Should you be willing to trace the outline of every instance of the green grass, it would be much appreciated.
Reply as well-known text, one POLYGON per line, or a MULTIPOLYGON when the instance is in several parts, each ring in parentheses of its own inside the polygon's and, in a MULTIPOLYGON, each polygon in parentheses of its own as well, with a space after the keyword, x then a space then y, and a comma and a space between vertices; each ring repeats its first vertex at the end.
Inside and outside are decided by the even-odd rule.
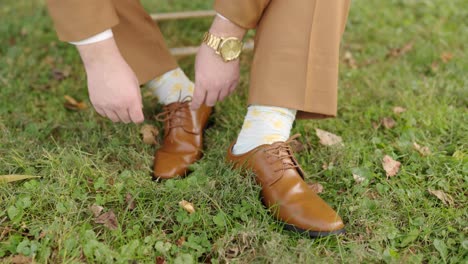
MULTIPOLYGON (((187 178, 156 183, 150 180, 153 147, 141 143, 138 126, 112 123, 98 116, 91 108, 76 113, 63 108, 63 95, 70 95, 80 100, 87 100, 85 76, 78 55, 72 46, 58 42, 42 2, 26 0, 2 0, 0 31, 0 174, 38 174, 42 179, 0 185, 0 262, 7 262, 12 255, 32 256, 38 263, 77 263, 81 262, 118 263, 153 263, 159 255, 171 263, 210 262, 269 263, 467 263, 468 255, 466 192, 468 173, 467 133, 468 61, 466 56, 468 4, 466 0, 402 1, 354 1, 341 51, 352 53, 359 66, 355 70, 342 63, 340 77, 339 118, 335 119, 297 122, 293 131, 301 134, 306 149, 296 155, 308 174, 306 181, 321 183, 324 187, 322 197, 337 209, 347 224, 347 235, 313 240, 284 231, 267 213, 258 199, 259 188, 250 174, 231 170, 224 162, 225 151, 239 130, 246 107, 250 53, 244 54, 241 82, 236 94, 216 107, 215 125, 207 131, 205 157, 193 167, 197 170, 187 178), (116 231, 95 223, 89 208, 93 203, 115 212, 119 225, 116 231), (338 149, 321 146, 314 132, 315 127, 343 136, 345 147, 338 149), (402 163, 401 172, 387 180, 380 161, 386 153, 402 163), (415 43, 412 50, 398 58, 385 58, 390 49, 401 47, 410 42, 415 43), (454 198, 454 204, 446 205, 429 193, 428 189, 442 190, 454 198), (384 117, 393 117, 398 124, 392 129, 374 128, 372 124, 384 117), (193 202, 197 212, 188 215, 177 203, 183 199, 193 202), (54 69, 63 70, 70 66, 70 77, 58 81, 51 77, 54 69), (432 155, 422 157, 412 147, 413 141, 430 148, 432 155), (136 208, 130 211, 124 197, 129 193, 136 199, 136 208), (367 178, 362 184, 356 184, 352 175, 354 171, 367 178), (440 57, 443 52, 453 53, 453 59, 445 64, 440 57), (406 107, 407 111, 398 115, 391 112, 394 106, 406 107), (181 246, 176 245, 181 236, 187 240, 181 246), (332 161, 333 165, 325 169, 321 166, 332 161)), ((196 45, 210 23, 209 19, 161 23, 170 46, 196 45)), ((210 8, 211 1, 145 0, 148 10, 166 11, 210 8)), ((145 96, 146 123, 160 126, 150 117, 160 109, 151 97, 145 96)), ((181 66, 193 77, 193 57, 180 59, 181 66)))

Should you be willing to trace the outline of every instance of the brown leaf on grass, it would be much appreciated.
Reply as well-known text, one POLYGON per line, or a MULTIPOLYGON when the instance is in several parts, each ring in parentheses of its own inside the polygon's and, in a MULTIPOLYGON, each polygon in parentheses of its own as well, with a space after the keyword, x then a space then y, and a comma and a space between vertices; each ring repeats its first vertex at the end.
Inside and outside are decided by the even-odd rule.
POLYGON ((179 238, 176 242, 177 246, 181 247, 186 241, 186 238, 183 236, 179 238))
POLYGON ((95 222, 101 224, 102 224, 111 230, 116 230, 118 227, 118 223, 115 215, 113 211, 111 210, 103 214, 96 218, 95 217, 95 222))
POLYGON ((157 256, 156 259, 156 264, 166 264, 166 261, 164 257, 162 256, 157 256))
POLYGON ((389 117, 384 117, 381 121, 382 125, 387 129, 392 129, 396 124, 396 122, 393 118, 389 117))
POLYGON ((0 241, 3 241, 3 238, 7 236, 10 233, 11 229, 11 228, 7 226, 8 227, 3 228, 3 230, 0 234, 0 241))
POLYGON ((193 204, 185 200, 183 200, 179 202, 179 205, 190 214, 195 212, 195 209, 193 204))
POLYGON ((392 57, 395 58, 400 57, 404 55, 413 49, 413 42, 406 43, 403 47, 390 49, 386 57, 388 58, 392 57))
POLYGON ((308 184, 309 188, 313 191, 318 194, 323 192, 324 188, 323 187, 320 183, 314 183, 312 184, 308 184))
POLYGON ((441 59, 443 63, 447 63, 451 60, 453 59, 453 54, 450 52, 443 52, 440 56, 441 59))
POLYGON ((55 57, 49 55, 45 57, 44 58, 42 61, 44 63, 50 66, 54 66, 56 62, 56 61, 55 57))
POLYGON ((293 152, 298 153, 299 153, 306 149, 306 148, 303 143, 296 140, 294 141, 292 141, 291 144, 290 144, 293 151, 293 152))
POLYGON ((387 178, 395 176, 399 171, 399 169, 401 165, 401 163, 395 160, 391 157, 387 155, 386 154, 383 158, 382 163, 383 169, 385 170, 387 178))
POLYGON ((353 177, 356 183, 358 184, 362 183, 365 179, 365 178, 357 174, 353 174, 353 177))
POLYGON ((27 179, 38 178, 40 178, 40 176, 24 175, 0 175, 0 183, 6 183, 19 181, 27 179))
POLYGON ((381 122, 375 122, 373 121, 372 123, 372 127, 375 129, 377 129, 381 126, 381 122))
POLYGON ((439 69, 439 62, 437 61, 433 61, 435 62, 432 62, 429 69, 431 73, 437 73, 439 69))
POLYGON ((426 146, 421 146, 415 142, 413 142, 413 147, 419 154, 423 156, 427 156, 431 154, 431 153, 430 149, 426 146))
POLYGON ((326 163, 326 162, 322 164, 322 169, 325 170, 330 169, 328 168, 333 167, 334 163, 332 162, 326 163))
POLYGON ((70 76, 71 71, 71 67, 70 66, 66 66, 62 69, 60 69, 54 68, 52 71, 52 77, 56 80, 60 81, 70 76))
POLYGON ((338 145, 343 146, 342 139, 341 137, 331 133, 330 132, 319 129, 316 129, 316 134, 319 138, 320 140, 320 144, 327 146, 338 145))
POLYGON ((156 138, 159 133, 158 129, 155 127, 151 125, 146 124, 144 125, 143 125, 140 131, 140 135, 141 133, 143 137, 143 142, 146 144, 152 145, 156 145, 157 143, 156 138))
POLYGON ((83 110, 87 108, 87 106, 85 102, 79 102, 75 99, 72 97, 68 95, 65 95, 64 98, 65 100, 64 107, 67 109, 75 111, 83 110))
POLYGON ((39 234, 38 239, 39 240, 43 238, 47 235, 47 232, 45 231, 43 231, 39 234))
POLYGON ((354 58, 352 53, 350 51, 346 51, 344 54, 344 56, 343 60, 345 64, 349 67, 353 69, 355 69, 357 68, 357 64, 354 58))
POLYGON ((6 263, 17 264, 22 264, 33 263, 33 259, 31 257, 27 257, 23 255, 14 255, 16 256, 11 256, 6 263))
POLYGON ((114 186, 115 182, 115 181, 114 177, 110 176, 107 180, 107 182, 110 186, 114 186))
POLYGON ((396 114, 400 114, 406 111, 406 108, 404 108, 400 106, 396 106, 393 108, 393 112, 396 114))
POLYGON ((136 205, 135 201, 130 193, 127 193, 126 196, 125 200, 128 206, 128 210, 132 211, 133 210, 135 209, 136 205))
POLYGON ((436 190, 428 189, 428 192, 433 195, 437 197, 440 200, 446 205, 448 205, 453 206, 454 202, 454 198, 451 195, 447 194, 441 190, 436 190))
POLYGON ((90 211, 93 213, 94 217, 98 217, 100 215, 104 208, 101 206, 94 204, 90 206, 90 211))

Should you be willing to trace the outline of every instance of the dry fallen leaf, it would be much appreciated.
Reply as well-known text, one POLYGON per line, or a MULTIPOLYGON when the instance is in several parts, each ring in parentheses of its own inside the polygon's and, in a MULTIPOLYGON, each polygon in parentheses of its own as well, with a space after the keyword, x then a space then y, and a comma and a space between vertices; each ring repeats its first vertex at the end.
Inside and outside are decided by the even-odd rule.
POLYGON ((10 257, 7 262, 7 263, 16 264, 22 264, 33 263, 33 259, 31 257, 27 257, 23 255, 16 255, 11 257, 10 257))
POLYGON ((353 174, 353 177, 356 183, 358 184, 362 183, 365 179, 365 178, 357 174, 353 174))
POLYGON ((104 208, 101 206, 94 204, 91 206, 90 207, 90 211, 93 213, 94 217, 98 217, 101 213, 104 208))
POLYGON ((7 226, 3 228, 3 230, 0 235, 0 241, 3 241, 3 238, 11 232, 9 231, 12 231, 10 227, 7 226))
POLYGON ((301 151, 305 150, 305 147, 303 143, 296 140, 294 141, 292 141, 291 144, 290 144, 293 151, 293 152, 298 153, 303 152, 301 151))
POLYGON ((308 184, 309 188, 313 191, 318 194, 323 192, 323 188, 324 189, 322 185, 319 183, 314 183, 312 184, 308 184))
POLYGON ((419 151, 419 154, 423 156, 427 156, 431 154, 431 153, 430 149, 426 146, 421 146, 415 142, 413 142, 413 147, 418 153, 419 151))
POLYGON ((434 190, 428 189, 428 192, 435 196, 440 200, 446 205, 450 205, 451 207, 454 203, 454 200, 452 196, 448 194, 447 194, 441 190, 434 190))
POLYGON ((179 238, 176 242, 177 246, 181 247, 186 241, 186 238, 183 236, 179 238))
POLYGON ((0 183, 6 182, 4 183, 6 183, 18 181, 27 179, 36 178, 40 178, 40 176, 24 175, 0 175, 0 183))
POLYGON ((43 238, 47 235, 47 232, 45 231, 43 231, 39 234, 38 239, 39 240, 43 238))
POLYGON ((159 133, 158 129, 155 127, 151 125, 146 124, 144 125, 143 125, 140 131, 140 135, 141 133, 143 137, 143 142, 146 144, 152 145, 156 145, 157 143, 156 138, 159 133))
POLYGON ((382 125, 387 129, 391 129, 392 128, 396 125, 396 121, 393 118, 389 117, 384 117, 381 121, 382 125))
POLYGON ((357 64, 351 52, 350 51, 346 51, 344 54, 344 63, 348 66, 353 69, 355 69, 357 68, 357 64))
POLYGON ((337 145, 337 144, 342 146, 343 145, 341 137, 331 133, 330 132, 319 129, 316 129, 316 134, 319 138, 320 140, 320 144, 327 146, 337 145))
POLYGON ((437 61, 435 61, 432 63, 431 64, 430 68, 434 74, 435 73, 438 71, 439 67, 439 63, 437 61))
POLYGON ((86 103, 84 102, 79 102, 75 99, 70 96, 66 95, 64 97, 65 101, 64 105, 66 109, 77 111, 86 109, 87 107, 86 103))
POLYGON ((382 163, 383 168, 385 171, 387 176, 388 177, 386 178, 395 176, 398 172, 401 165, 401 163, 395 160, 394 159, 387 155, 386 154, 383 158, 382 163))
POLYGON ((408 43, 402 47, 400 48, 396 48, 390 49, 387 55, 387 58, 392 57, 396 58, 404 55, 413 49, 413 42, 409 42, 411 43, 408 43))
POLYGON ((334 164, 333 161, 328 163, 323 163, 322 165, 322 169, 325 170, 329 169, 329 168, 333 167, 334 164))
POLYGON ((190 214, 195 212, 195 209, 193 204, 185 200, 183 200, 179 202, 179 205, 185 210, 190 213, 190 214))
POLYGON ((58 69, 56 68, 52 70, 52 76, 55 80, 59 80, 59 81, 64 79, 70 76, 71 71, 71 67, 70 66, 66 66, 62 69, 58 69))
POLYGON ((45 57, 44 58, 42 61, 42 63, 44 63, 52 67, 56 64, 56 58, 52 56, 49 55, 45 57))
POLYGON ((406 108, 404 108, 400 106, 396 106, 393 108, 393 112, 396 114, 400 114, 406 111, 406 108))
POLYGON ((156 259, 156 264, 166 264, 165 258, 162 256, 157 256, 156 259))
POLYGON ((443 62, 446 63, 448 63, 451 59, 452 61, 453 55, 453 54, 449 52, 443 52, 440 57, 443 62))
POLYGON ((126 196, 125 200, 128 206, 128 210, 132 211, 133 210, 134 210, 136 206, 135 201, 130 193, 127 193, 126 196))
POLYGON ((377 129, 381 126, 381 122, 374 122, 374 121, 371 123, 373 128, 376 129, 377 129))
POLYGON ((234 258, 238 256, 240 251, 239 248, 239 246, 235 245, 228 247, 225 252, 225 256, 229 259, 230 259, 234 258))
POLYGON ((95 217, 95 222, 101 224, 102 224, 111 230, 116 230, 118 227, 118 223, 115 215, 113 211, 111 210, 103 214, 96 218, 95 217))

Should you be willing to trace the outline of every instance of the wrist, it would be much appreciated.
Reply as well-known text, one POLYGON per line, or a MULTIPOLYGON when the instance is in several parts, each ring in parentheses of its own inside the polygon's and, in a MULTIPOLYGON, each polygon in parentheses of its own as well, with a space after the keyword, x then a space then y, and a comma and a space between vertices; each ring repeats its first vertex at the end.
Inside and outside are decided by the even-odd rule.
POLYGON ((111 60, 117 58, 121 56, 120 52, 117 46, 113 37, 99 42, 89 44, 76 46, 82 60, 86 68, 87 67, 91 67, 96 64, 111 60))

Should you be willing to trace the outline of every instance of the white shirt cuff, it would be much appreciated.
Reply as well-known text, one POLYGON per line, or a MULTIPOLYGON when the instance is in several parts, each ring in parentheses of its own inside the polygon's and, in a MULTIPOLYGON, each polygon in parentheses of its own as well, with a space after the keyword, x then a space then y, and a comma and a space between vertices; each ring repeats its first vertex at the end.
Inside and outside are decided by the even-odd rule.
POLYGON ((74 42, 68 42, 75 45, 83 45, 90 44, 102 41, 113 37, 113 33, 111 29, 108 29, 91 37, 80 41, 74 42))
POLYGON ((229 21, 230 21, 230 20, 218 13, 217 12, 217 16, 221 18, 222 19, 229 21))

